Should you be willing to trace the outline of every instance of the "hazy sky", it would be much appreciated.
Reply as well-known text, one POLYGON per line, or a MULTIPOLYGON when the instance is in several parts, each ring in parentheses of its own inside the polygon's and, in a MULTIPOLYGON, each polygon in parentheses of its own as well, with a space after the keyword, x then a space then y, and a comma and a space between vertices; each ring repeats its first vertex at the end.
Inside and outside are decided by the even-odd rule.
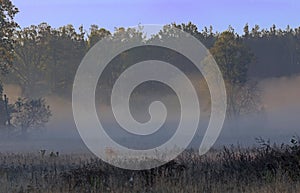
POLYGON ((264 28, 268 28, 273 24, 284 29, 288 23, 292 27, 296 27, 300 26, 299 17, 300 1, 296 0, 226 0, 208 0, 204 1, 200 0, 109 0, 18 0, 12 0, 15 5, 20 9, 20 13, 16 16, 16 21, 23 27, 33 24, 38 24, 42 22, 46 22, 52 26, 56 27, 68 24, 72 24, 77 28, 82 24, 87 30, 91 24, 96 24, 107 29, 112 30, 116 27, 123 27, 133 26, 139 24, 168 24, 172 22, 181 23, 191 21, 201 29, 205 26, 213 25, 215 30, 220 31, 227 29, 229 24, 233 26, 237 32, 241 32, 244 25, 248 22, 251 27, 257 24, 264 28))

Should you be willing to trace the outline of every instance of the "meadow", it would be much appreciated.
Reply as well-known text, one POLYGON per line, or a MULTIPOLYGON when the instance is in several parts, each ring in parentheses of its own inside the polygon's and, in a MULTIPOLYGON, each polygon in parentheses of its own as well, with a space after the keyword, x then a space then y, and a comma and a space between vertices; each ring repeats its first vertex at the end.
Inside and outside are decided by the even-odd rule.
POLYGON ((236 146, 224 147, 221 149, 213 149, 207 154, 203 156, 199 156, 193 149, 187 150, 173 161, 159 167, 150 170, 134 171, 126 170, 114 167, 104 162, 90 154, 67 154, 61 155, 57 152, 52 152, 42 151, 38 153, 26 153, 22 154, 4 153, 0 154, 0 192, 23 193, 53 192, 57 193, 76 192, 134 192, 138 193, 143 192, 201 192, 205 193, 224 192, 236 193, 247 192, 268 192, 272 193, 293 192, 300 192, 300 149, 299 140, 293 138, 290 144, 286 144, 276 145, 262 139, 258 139, 258 145, 250 148, 243 148, 236 146))

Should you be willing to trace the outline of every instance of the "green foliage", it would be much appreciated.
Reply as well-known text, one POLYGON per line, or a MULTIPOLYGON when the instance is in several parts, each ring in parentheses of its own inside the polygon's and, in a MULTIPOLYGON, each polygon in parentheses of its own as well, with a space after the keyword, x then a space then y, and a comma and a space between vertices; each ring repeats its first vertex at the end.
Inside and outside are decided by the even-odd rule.
POLYGON ((242 40, 231 31, 226 31, 222 33, 218 37, 214 45, 210 50, 211 54, 213 55, 221 70, 223 74, 224 79, 231 84, 244 84, 247 80, 247 74, 248 66, 253 59, 253 55, 247 47, 243 44, 242 40))
MULTIPOLYGON (((0 73, 5 74, 7 73, 9 69, 13 62, 13 54, 14 46, 15 40, 14 42, 13 35, 15 30, 18 26, 18 24, 13 20, 16 13, 18 13, 18 9, 14 6, 10 0, 0 0, 0 73)), ((2 98, 3 86, 1 80, 0 83, 0 95, 2 98)))
POLYGON ((250 33, 249 31, 249 27, 248 22, 244 27, 243 29, 244 33, 243 37, 248 38, 250 33))
POLYGON ((106 37, 110 36, 111 35, 110 31, 106 30, 107 29, 101 28, 99 30, 99 26, 97 25, 91 25, 90 29, 90 33, 88 37, 88 47, 90 48, 94 45, 99 41, 106 37))
POLYGON ((188 24, 175 24, 177 23, 172 24, 173 26, 186 32, 192 35, 204 44, 207 48, 211 48, 213 45, 216 39, 216 35, 218 35, 213 32, 213 27, 211 26, 209 26, 209 30, 206 26, 201 32, 199 30, 198 32, 198 27, 194 24, 191 22, 186 23, 188 24))
POLYGON ((12 3, 10 0, 0 0, 0 69, 1 73, 7 73, 10 66, 11 66, 13 59, 13 48, 14 44, 13 35, 15 30, 18 26, 19 25, 13 21, 14 17, 18 10, 12 3))
POLYGON ((74 77, 77 69, 79 65, 87 50, 87 44, 84 38, 85 34, 82 27, 79 28, 79 32, 76 32, 76 29, 72 25, 68 25, 60 28, 58 30, 54 29, 51 30, 51 35, 48 44, 48 48, 49 52, 47 53, 49 58, 46 63, 46 76, 44 79, 47 84, 43 86, 48 89, 49 93, 54 94, 65 96, 70 96, 71 91, 74 77))
POLYGON ((36 85, 42 84, 41 80, 45 77, 46 61, 49 59, 47 46, 50 33, 50 26, 44 23, 43 23, 38 26, 33 25, 22 30, 17 31, 15 35, 18 37, 17 41, 15 45, 15 58, 14 63, 12 67, 12 72, 14 76, 15 81, 21 86, 22 90, 24 96, 29 96, 30 92, 32 94, 35 89, 36 85))
POLYGON ((14 110, 12 114, 12 123, 14 127, 20 130, 22 135, 27 135, 27 134, 30 130, 39 129, 45 126, 46 123, 48 122, 51 115, 50 107, 46 105, 46 103, 44 99, 36 99, 20 98, 15 102, 14 106, 14 110))
POLYGON ((80 31, 78 34, 72 25, 64 26, 58 29, 54 29, 46 23, 42 23, 37 26, 33 25, 16 32, 17 41, 16 46, 16 51, 12 74, 10 80, 15 82, 21 86, 23 96, 28 97, 39 97, 53 92, 62 93, 67 91, 71 92, 71 88, 75 74, 77 68, 86 51, 86 43, 84 39, 84 33, 81 26, 80 31))
MULTIPOLYGON (((13 73, 5 79, 5 83, 16 83, 22 87, 22 95, 26 97, 42 97, 49 94, 53 94, 70 97, 73 81, 77 68, 87 51, 98 41, 108 36, 115 41, 145 41, 145 35, 133 29, 117 28, 112 33, 104 28, 100 28, 96 25, 91 26, 88 35, 82 27, 77 30, 71 25, 64 26, 56 29, 45 23, 35 26, 31 26, 15 32, 15 43, 16 51, 13 68, 13 73)), ((263 77, 283 74, 294 73, 300 71, 299 67, 300 55, 300 30, 288 27, 284 30, 278 29, 274 25, 269 29, 260 29, 258 25, 252 28, 246 24, 244 31, 244 35, 240 37, 236 34, 232 28, 222 33, 214 32, 212 26, 199 30, 195 24, 190 22, 186 24, 178 24, 174 23, 166 26, 155 38, 163 39, 169 35, 177 35, 173 33, 170 27, 175 27, 189 33, 194 36, 210 49, 221 69, 227 82, 231 84, 240 85, 245 84, 250 77, 263 77)), ((131 59, 124 53, 122 56, 122 63, 110 72, 111 77, 117 77, 119 72, 125 68, 131 59)), ((193 71, 184 66, 184 71, 193 71)), ((175 58, 169 54, 165 57, 175 58)))
POLYGON ((223 77, 226 83, 228 103, 228 112, 230 117, 234 117, 238 116, 244 112, 248 113, 255 109, 257 106, 259 94, 257 94, 257 89, 256 84, 251 83, 247 80, 248 66, 253 59, 253 55, 251 51, 244 45, 241 38, 235 34, 233 29, 230 26, 230 29, 220 34, 217 39, 214 45, 210 50, 211 53, 214 57, 223 75, 223 77))

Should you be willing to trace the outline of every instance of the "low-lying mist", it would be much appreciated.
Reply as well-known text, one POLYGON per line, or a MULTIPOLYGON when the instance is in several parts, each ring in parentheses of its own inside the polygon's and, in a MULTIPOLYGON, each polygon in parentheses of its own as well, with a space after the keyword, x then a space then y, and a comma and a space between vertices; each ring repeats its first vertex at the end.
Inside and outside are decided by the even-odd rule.
MULTIPOLYGON (((231 118, 226 118, 223 129, 215 145, 217 147, 229 144, 239 144, 243 146, 251 146, 256 143, 255 138, 260 137, 270 140, 275 143, 288 143, 292 136, 300 135, 299 124, 300 126, 300 75, 288 77, 272 78, 260 80, 258 85, 261 95, 262 110, 260 112, 247 114, 235 119, 231 118)), ((72 103, 70 99, 66 99, 56 96, 45 96, 48 105, 49 104, 52 112, 52 116, 50 121, 42 131, 37 133, 31 133, 26 139, 20 138, 2 139, 0 143, 0 151, 16 152, 25 151, 38 151, 42 149, 46 149, 50 151, 59 151, 64 153, 77 152, 87 152, 88 150, 81 139, 76 127, 73 117, 72 108, 72 103)), ((207 126, 208 116, 204 113, 200 123, 200 128, 191 145, 193 147, 198 147, 207 126)), ((8 96, 11 104, 21 95, 21 89, 15 85, 4 85, 4 91, 8 96)), ((176 122, 171 121, 165 127, 168 135, 172 134, 170 127, 175 127, 176 122)), ((116 133, 112 133, 118 138, 126 144, 129 141, 124 137, 116 133)), ((148 107, 144 108, 138 108, 145 113, 148 112, 148 107)), ((163 136, 157 139, 157 141, 168 139, 163 136)), ((170 116, 172 120, 173 112, 169 112, 172 116, 170 116)), ((139 115, 139 111, 133 114, 139 115)), ((102 109, 109 108, 104 106, 102 109)), ((166 101, 174 99, 165 99, 166 101)), ((109 119, 106 124, 109 125, 109 119)))

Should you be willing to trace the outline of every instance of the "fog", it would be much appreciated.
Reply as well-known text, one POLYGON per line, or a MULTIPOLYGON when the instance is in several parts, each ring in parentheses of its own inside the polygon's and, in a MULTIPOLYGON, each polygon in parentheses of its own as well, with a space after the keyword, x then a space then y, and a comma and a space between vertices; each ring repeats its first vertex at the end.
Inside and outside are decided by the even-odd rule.
POLYGON ((255 142, 255 137, 262 137, 266 139, 270 139, 272 142, 281 143, 283 142, 288 143, 292 136, 298 136, 300 131, 299 127, 300 121, 300 86, 299 88, 300 80, 300 76, 294 76, 290 77, 286 77, 266 79, 259 81, 259 88, 261 92, 261 98, 263 111, 259 113, 254 113, 240 118, 240 119, 233 121, 227 121, 223 129, 223 135, 220 136, 220 143, 224 138, 224 141, 236 142, 250 144, 255 142), (234 127, 235 124, 238 127, 234 127))
MULTIPOLYGON (((261 92, 262 111, 258 113, 254 113, 243 116, 237 119, 226 119, 221 133, 214 147, 219 147, 223 145, 232 144, 239 144, 243 146, 251 146, 256 143, 255 138, 260 137, 270 140, 275 143, 288 143, 292 136, 300 136, 299 123, 300 125, 300 75, 296 75, 289 77, 285 77, 264 79, 259 81, 259 88, 261 92)), ((81 139, 74 122, 72 111, 72 104, 71 100, 64 99, 57 96, 46 96, 46 100, 50 107, 53 115, 50 121, 42 131, 36 134, 31 133, 28 138, 24 139, 20 138, 6 139, 2 139, 0 143, 0 151, 15 152, 25 151, 36 152, 42 149, 46 149, 49 151, 59 151, 63 153, 88 152, 88 150, 81 139)), ((156 136, 156 142, 162 142, 175 131, 177 123, 172 112, 175 108, 174 106, 172 110, 168 109, 171 119, 163 128, 165 132, 159 137, 156 136), (174 129, 169 128, 174 127, 174 129)), ((204 113, 201 118, 199 130, 191 145, 193 147, 198 147, 206 127, 207 126, 208 116, 204 113)), ((16 100, 21 94, 21 89, 15 85, 4 85, 4 91, 9 97, 10 103, 16 100)), ((118 140, 125 144, 134 144, 133 140, 129 140, 116 130, 112 129, 110 134, 115 135, 118 140)), ((147 121, 143 116, 142 111, 147 116, 148 106, 141 108, 137 108, 142 112, 132 110, 133 114, 136 115, 138 120, 147 121)), ((114 127, 107 118, 104 125, 114 127)), ((108 106, 101 106, 101 111, 105 110, 108 106)), ((149 141, 143 140, 147 148, 147 142, 151 142, 150 138, 149 141)), ((173 101, 170 99, 166 98, 164 101, 173 101)), ((146 103, 143 105, 150 105, 146 103)))

